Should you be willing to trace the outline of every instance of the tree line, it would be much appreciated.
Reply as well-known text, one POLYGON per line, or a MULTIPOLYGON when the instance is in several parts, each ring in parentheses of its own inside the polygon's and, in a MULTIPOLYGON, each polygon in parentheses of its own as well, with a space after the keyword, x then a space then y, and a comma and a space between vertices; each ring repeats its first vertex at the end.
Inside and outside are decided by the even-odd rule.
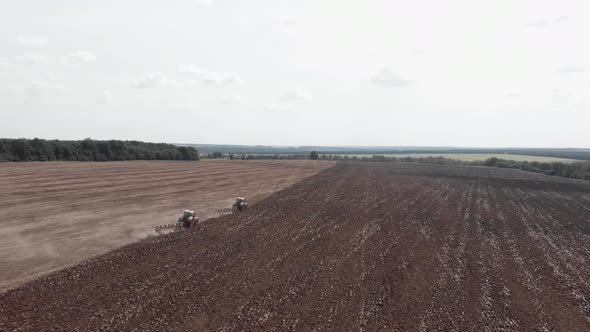
POLYGON ((570 162, 572 163, 555 162, 517 161, 500 159, 500 158, 493 157, 486 160, 481 164, 484 166, 506 168, 513 168, 550 175, 558 176, 577 179, 590 180, 590 162, 586 161, 570 162))
POLYGON ((409 162, 448 165, 467 165, 517 169, 549 175, 577 179, 590 180, 590 161, 578 161, 569 163, 559 162, 518 161, 508 160, 492 157, 482 161, 465 161, 432 156, 428 157, 389 157, 377 155, 359 158, 355 156, 350 157, 346 156, 333 156, 327 155, 324 159, 341 160, 386 161, 399 162, 409 162))
MULTIPOLYGON (((297 160, 314 159, 314 155, 312 154, 252 154, 225 153, 217 151, 212 153, 201 154, 200 157, 202 159, 218 159, 241 160, 297 160)), ((316 153, 315 159, 318 159, 316 153)))
POLYGON ((159 143, 149 143, 137 141, 105 140, 105 141, 89 139, 75 141, 47 140, 37 138, 31 139, 0 139, 0 161, 112 161, 135 160, 199 160, 198 151, 192 147, 179 147, 171 144, 159 143))
POLYGON ((439 156, 411 157, 396 157, 380 155, 370 155, 354 156, 334 154, 318 154, 317 151, 313 151, 308 154, 247 154, 238 155, 230 154, 228 155, 218 152, 208 156, 211 157, 245 160, 278 159, 300 159, 346 161, 375 161, 406 162, 447 165, 467 165, 517 169, 549 175, 578 179, 590 180, 590 161, 580 161, 568 163, 560 162, 516 161, 501 159, 496 157, 492 157, 482 161, 464 161, 456 159, 451 159, 439 156))

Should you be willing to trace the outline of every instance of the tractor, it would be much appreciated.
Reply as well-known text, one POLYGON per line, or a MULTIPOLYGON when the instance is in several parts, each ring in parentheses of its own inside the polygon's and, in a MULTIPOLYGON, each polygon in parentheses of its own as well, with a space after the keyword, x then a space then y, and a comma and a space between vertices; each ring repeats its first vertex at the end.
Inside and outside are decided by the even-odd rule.
POLYGON ((241 197, 237 197, 235 201, 232 205, 231 207, 217 209, 216 212, 221 215, 230 214, 234 213, 236 211, 244 211, 248 208, 248 204, 245 199, 245 198, 241 197))
POLYGON ((248 205, 244 198, 242 197, 237 197, 236 200, 232 206, 232 209, 237 209, 238 211, 242 211, 246 210, 248 205))
POLYGON ((199 220, 196 215, 194 210, 184 210, 183 214, 178 218, 177 223, 162 225, 156 227, 155 230, 157 231, 169 229, 173 229, 178 230, 191 228, 195 226, 199 220))
POLYGON ((184 210, 183 215, 181 215, 178 219, 178 223, 182 223, 182 226, 186 228, 191 228, 197 223, 199 219, 196 215, 194 210, 184 210))

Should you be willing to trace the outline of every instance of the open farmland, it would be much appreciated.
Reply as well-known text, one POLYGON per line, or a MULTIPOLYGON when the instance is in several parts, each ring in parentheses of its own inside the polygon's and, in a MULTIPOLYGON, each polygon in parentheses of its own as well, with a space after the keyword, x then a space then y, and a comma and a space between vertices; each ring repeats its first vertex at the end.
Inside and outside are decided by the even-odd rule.
POLYGON ((504 169, 392 163, 351 163, 338 165, 306 179, 255 204, 248 211, 208 221, 189 231, 148 239, 74 266, 0 295, 0 330, 36 331, 41 330, 188 331, 281 330, 406 330, 513 331, 534 330, 588 331, 590 325, 590 183, 504 169))
MULTIPOLYGON (((479 153, 401 153, 399 154, 376 154, 376 155, 394 158, 401 158, 408 157, 415 158, 436 157, 440 157, 464 161, 483 161, 493 157, 506 160, 537 162, 558 162, 569 163, 579 161, 575 159, 540 156, 521 155, 511 154, 501 154, 479 153)), ((366 157, 371 158, 373 154, 345 154, 350 157, 355 156, 359 158, 366 157)))
POLYGON ((215 161, 207 162, 136 161, 103 163, 89 162, 9 163, 0 164, 0 291, 47 273, 149 236, 156 225, 174 223, 184 208, 196 208, 201 220, 214 216, 216 208, 230 207, 235 196, 242 195, 254 202, 332 165, 328 163, 308 161, 215 161))

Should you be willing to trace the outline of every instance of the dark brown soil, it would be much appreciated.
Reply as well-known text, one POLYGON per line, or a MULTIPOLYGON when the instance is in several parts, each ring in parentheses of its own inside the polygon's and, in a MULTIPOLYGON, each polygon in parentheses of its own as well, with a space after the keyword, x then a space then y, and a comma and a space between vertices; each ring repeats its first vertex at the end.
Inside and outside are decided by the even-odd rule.
POLYGON ((382 163, 342 164, 308 178, 251 206, 247 212, 201 223, 197 229, 142 241, 61 271, 0 295, 0 331, 76 330, 143 331, 322 330, 348 331, 405 330, 420 331, 445 330, 472 331, 590 331, 590 184, 502 169, 382 163))

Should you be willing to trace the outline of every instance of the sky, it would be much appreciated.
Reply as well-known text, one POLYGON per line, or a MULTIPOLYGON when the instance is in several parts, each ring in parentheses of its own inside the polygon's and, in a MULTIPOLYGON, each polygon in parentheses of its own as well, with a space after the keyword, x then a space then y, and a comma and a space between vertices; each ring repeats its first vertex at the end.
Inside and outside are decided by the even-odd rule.
POLYGON ((590 46, 587 35, 590 30, 590 5, 589 1, 497 0, 396 1, 392 0, 100 0, 1 0, 0 5, 0 138, 85 139, 132 139, 154 142, 228 144, 403 146, 542 147, 590 147, 590 46))

